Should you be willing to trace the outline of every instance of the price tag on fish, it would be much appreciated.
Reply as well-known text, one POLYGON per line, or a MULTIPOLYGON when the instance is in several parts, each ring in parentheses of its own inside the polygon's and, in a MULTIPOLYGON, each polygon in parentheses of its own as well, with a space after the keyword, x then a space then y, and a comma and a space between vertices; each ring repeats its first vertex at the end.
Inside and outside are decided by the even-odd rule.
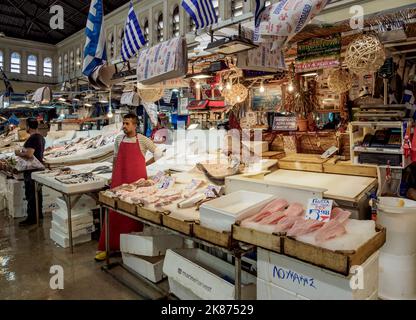
POLYGON ((209 185, 204 192, 204 195, 208 198, 214 198, 219 194, 221 194, 221 187, 219 186, 209 185))
POLYGON ((330 220, 333 204, 333 200, 319 199, 310 199, 308 203, 308 207, 305 215, 305 219, 308 220, 315 220, 324 222, 328 222, 330 220))

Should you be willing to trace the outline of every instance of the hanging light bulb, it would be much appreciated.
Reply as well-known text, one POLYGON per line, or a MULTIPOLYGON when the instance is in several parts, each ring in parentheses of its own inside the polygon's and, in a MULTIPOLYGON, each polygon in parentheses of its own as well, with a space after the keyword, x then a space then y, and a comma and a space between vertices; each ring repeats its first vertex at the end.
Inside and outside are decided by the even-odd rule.
POLYGON ((198 89, 200 89, 201 88, 201 84, 198 82, 197 82, 195 87, 198 89))
POLYGON ((224 88, 222 83, 220 83, 218 89, 221 91, 223 91, 224 88))
POLYGON ((265 88, 263 84, 263 80, 261 83, 260 90, 259 88, 260 93, 264 93, 265 92, 265 88))
POLYGON ((290 83, 288 87, 288 92, 293 92, 294 91, 294 87, 292 83, 290 83))
POLYGON ((227 83, 226 88, 227 90, 231 90, 232 86, 231 81, 230 81, 228 82, 227 83))
POLYGON ((239 96, 237 96, 237 102, 241 102, 241 97, 239 96))
POLYGON ((107 114, 107 117, 111 119, 113 117, 113 113, 111 108, 110 108, 107 114))

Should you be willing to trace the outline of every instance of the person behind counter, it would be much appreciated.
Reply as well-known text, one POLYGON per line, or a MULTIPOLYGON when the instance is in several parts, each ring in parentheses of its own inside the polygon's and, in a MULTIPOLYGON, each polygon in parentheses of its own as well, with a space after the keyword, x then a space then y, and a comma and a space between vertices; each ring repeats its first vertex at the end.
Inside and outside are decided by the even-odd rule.
MULTIPOLYGON (((123 184, 127 184, 132 183, 142 178, 147 179, 147 171, 146 166, 150 164, 156 160, 161 156, 161 152, 151 140, 141 134, 137 134, 137 116, 134 114, 126 114, 123 119, 123 130, 124 134, 119 135, 115 141, 114 161, 113 168, 111 188, 117 187, 123 184), (153 158, 146 162, 145 157, 148 150, 153 154, 153 158)), ((109 237, 109 241, 110 251, 120 251, 120 235, 139 231, 143 230, 143 225, 136 221, 127 217, 110 210, 109 215, 110 226, 109 237)), ((101 234, 98 249, 95 258, 96 261, 102 261, 106 259, 105 244, 105 227, 104 225, 101 234)))
MULTIPOLYGON (((16 157, 17 156, 28 159, 35 157, 43 164, 43 157, 45 146, 45 139, 38 131, 38 121, 34 118, 29 118, 27 121, 27 132, 30 136, 24 145, 22 150, 15 150, 16 157)), ((33 170, 24 171, 25 196, 27 201, 27 219, 19 223, 20 226, 26 226, 36 224, 36 209, 35 184, 31 177, 33 170)), ((39 218, 43 220, 42 205, 42 193, 40 189, 38 193, 39 218)))

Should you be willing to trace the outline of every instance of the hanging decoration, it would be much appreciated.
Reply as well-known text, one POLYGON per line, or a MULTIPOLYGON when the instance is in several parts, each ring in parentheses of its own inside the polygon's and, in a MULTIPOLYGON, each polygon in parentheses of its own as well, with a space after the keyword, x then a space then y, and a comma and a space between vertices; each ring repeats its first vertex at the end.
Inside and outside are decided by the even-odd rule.
POLYGON ((231 88, 223 91, 223 95, 225 99, 226 104, 230 106, 234 106, 238 103, 242 103, 243 102, 247 99, 248 95, 248 89, 242 84, 238 82, 238 83, 231 85, 231 88))
POLYGON ((344 69, 335 69, 330 71, 327 79, 328 87, 330 90, 338 94, 340 94, 350 90, 352 88, 353 84, 353 77, 348 70, 344 69))
POLYGON ((384 63, 386 57, 383 45, 375 35, 371 34, 363 34, 353 41, 350 44, 347 49, 345 60, 346 65, 350 71, 358 75, 369 73, 373 73, 377 71, 384 63))
POLYGON ((138 89, 138 94, 142 101, 142 102, 147 103, 152 103, 158 101, 163 97, 164 89, 162 88, 156 88, 154 89, 138 89))

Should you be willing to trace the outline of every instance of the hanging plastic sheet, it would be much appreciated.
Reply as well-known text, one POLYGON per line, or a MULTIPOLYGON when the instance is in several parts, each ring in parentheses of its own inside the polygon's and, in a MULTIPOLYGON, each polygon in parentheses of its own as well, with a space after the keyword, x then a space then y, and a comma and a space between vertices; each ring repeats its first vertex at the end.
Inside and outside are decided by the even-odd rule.
POLYGON ((35 103, 46 104, 51 102, 52 98, 52 92, 50 88, 48 87, 42 87, 38 89, 37 89, 34 94, 32 100, 35 103))

